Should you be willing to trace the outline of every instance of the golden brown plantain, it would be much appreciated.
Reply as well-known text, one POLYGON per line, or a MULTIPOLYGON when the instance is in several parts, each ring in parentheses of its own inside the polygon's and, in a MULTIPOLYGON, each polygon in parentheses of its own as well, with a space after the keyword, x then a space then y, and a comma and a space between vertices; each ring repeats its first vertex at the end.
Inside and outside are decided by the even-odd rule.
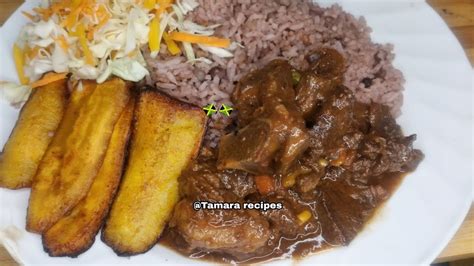
POLYGON ((35 174, 39 164, 60 122, 67 104, 67 93, 66 80, 61 80, 35 89, 22 109, 18 120, 0 156, 0 187, 13 189, 17 189, 31 186, 32 179, 35 174))
MULTIPOLYGON (((89 95, 71 104, 70 114, 66 114, 60 125, 59 129, 41 162, 33 181, 27 216, 27 231, 42 233, 59 220, 62 216, 73 208, 81 199, 85 197, 91 185, 101 166, 115 125, 130 98, 130 91, 126 83, 120 79, 114 78, 102 84, 91 85, 95 87, 89 95), (77 116, 73 114, 78 112, 77 116)), ((87 91, 89 83, 83 86, 83 91, 87 91)))
POLYGON ((91 247, 110 207, 117 188, 119 184, 122 173, 126 148, 130 134, 135 102, 133 97, 129 102, 115 126, 103 163, 96 178, 95 178, 87 195, 83 200, 76 205, 72 211, 61 219, 43 234, 42 238, 44 249, 48 252, 50 256, 65 256, 76 257, 91 247))
POLYGON ((148 90, 141 93, 135 115, 135 121, 127 166, 123 179, 102 233, 102 240, 108 245, 119 255, 133 255, 143 253, 150 249, 157 241, 165 226, 178 199, 178 177, 191 160, 197 155, 205 129, 206 117, 200 108, 176 101, 158 92, 148 90))

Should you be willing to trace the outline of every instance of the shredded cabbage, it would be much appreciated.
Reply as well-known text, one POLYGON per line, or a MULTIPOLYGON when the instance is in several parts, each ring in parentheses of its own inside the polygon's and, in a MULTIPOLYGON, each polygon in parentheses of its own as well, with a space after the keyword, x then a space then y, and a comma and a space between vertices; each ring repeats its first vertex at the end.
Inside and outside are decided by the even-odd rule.
POLYGON ((196 59, 194 51, 191 44, 186 42, 184 42, 182 43, 185 51, 186 56, 189 62, 194 62, 195 58, 196 59))
POLYGON ((131 59, 127 58, 121 58, 116 60, 109 60, 107 68, 102 74, 102 75, 97 78, 97 82, 100 83, 104 82, 110 75, 114 75, 126 80, 137 82, 143 79, 145 76, 149 74, 148 70, 143 66, 136 60, 131 59))
MULTIPOLYGON (((113 74, 129 81, 138 81, 150 73, 146 70, 146 63, 140 49, 149 42, 150 23, 154 16, 159 16, 159 40, 163 39, 163 33, 175 31, 205 36, 212 36, 219 25, 203 26, 185 18, 187 14, 200 5, 196 0, 173 0, 171 5, 166 5, 164 1, 159 1, 154 9, 144 8, 143 1, 129 0, 115 0, 77 1, 77 5, 64 1, 54 1, 42 0, 41 5, 48 15, 36 13, 36 19, 23 27, 18 36, 16 45, 21 48, 25 55, 23 74, 32 82, 39 80, 45 73, 53 71, 59 73, 73 73, 72 77, 76 79, 92 79, 102 83, 113 74), (74 17, 73 12, 79 14, 74 17)), ((233 56, 232 52, 240 44, 234 43, 226 49, 182 42, 177 43, 182 45, 182 50, 188 61, 192 64, 197 61, 208 63, 213 63, 209 58, 196 58, 194 48, 199 48, 213 55, 224 58, 233 56)), ((21 101, 27 93, 26 87, 14 86, 9 83, 2 83, 2 88, 6 87, 8 92, 14 88, 20 88, 19 96, 13 97, 9 92, 7 98, 17 101, 21 101)), ((151 55, 156 56, 157 52, 151 55)))
POLYGON ((54 50, 51 56, 53 71, 60 73, 68 72, 69 71, 68 62, 69 61, 68 54, 57 44, 55 44, 54 50))
POLYGON ((31 88, 30 86, 24 85, 19 85, 15 83, 9 82, 0 82, 0 98, 5 100, 11 104, 15 105, 20 104, 27 101, 32 89, 31 88))
POLYGON ((189 12, 195 9, 195 8, 200 5, 194 0, 185 0, 179 1, 180 0, 176 1, 178 7, 180 8, 181 12, 185 15, 189 12))
POLYGON ((216 47, 212 47, 200 44, 199 47, 203 50, 207 51, 212 54, 216 55, 223 58, 233 57, 233 54, 229 51, 225 49, 216 47))

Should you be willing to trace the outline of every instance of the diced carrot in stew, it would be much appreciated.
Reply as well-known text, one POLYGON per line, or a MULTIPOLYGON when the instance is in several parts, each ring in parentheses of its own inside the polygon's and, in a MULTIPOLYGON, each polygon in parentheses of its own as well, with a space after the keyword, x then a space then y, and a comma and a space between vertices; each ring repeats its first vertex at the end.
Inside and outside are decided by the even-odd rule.
POLYGON ((274 181, 272 177, 267 175, 261 175, 255 177, 255 181, 258 192, 263 195, 266 195, 274 191, 275 189, 274 181))

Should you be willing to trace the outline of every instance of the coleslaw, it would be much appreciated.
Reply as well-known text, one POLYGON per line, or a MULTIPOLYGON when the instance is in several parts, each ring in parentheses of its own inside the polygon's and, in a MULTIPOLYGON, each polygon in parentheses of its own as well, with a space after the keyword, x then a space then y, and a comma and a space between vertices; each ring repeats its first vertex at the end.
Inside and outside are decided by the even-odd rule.
MULTIPOLYGON (((233 57, 232 52, 238 44, 226 39, 212 36, 219 25, 200 25, 185 17, 199 5, 196 0, 65 0, 46 0, 31 12, 22 13, 31 20, 21 30, 13 50, 13 55, 21 85, 17 85, 19 96, 14 99, 24 99, 25 89, 41 79, 41 84, 46 84, 51 80, 57 80, 60 74, 70 73, 73 80, 89 79, 102 83, 113 74, 125 80, 136 82, 149 75, 143 55, 142 49, 148 45, 151 57, 155 57, 165 48, 172 55, 184 54, 190 63, 197 61, 211 62, 210 58, 196 58, 194 49, 201 49, 220 57, 233 57), (58 75, 44 75, 53 72, 58 75)), ((0 86, 0 90, 8 88, 10 96, 13 91, 13 82, 2 82, 0 86)))

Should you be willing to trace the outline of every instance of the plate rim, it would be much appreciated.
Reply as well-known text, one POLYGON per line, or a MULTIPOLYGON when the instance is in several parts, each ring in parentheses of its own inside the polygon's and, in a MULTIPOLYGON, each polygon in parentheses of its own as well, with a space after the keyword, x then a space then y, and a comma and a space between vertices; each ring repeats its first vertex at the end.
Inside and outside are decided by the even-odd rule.
MULTIPOLYGON (((424 256, 425 258, 422 264, 430 264, 438 257, 454 236, 461 226, 474 203, 474 196, 471 192, 471 195, 467 195, 463 206, 460 207, 460 214, 455 221, 451 225, 450 229, 444 234, 444 239, 440 240, 436 246, 436 248, 433 247, 431 253, 424 256)), ((0 28, 0 36, 10 23, 12 23, 16 18, 21 16, 20 12, 25 9, 26 6, 33 4, 41 5, 40 1, 30 0, 25 0, 7 19, 0 28)), ((474 72, 473 68, 469 61, 464 49, 452 30, 449 27, 446 21, 424 0, 418 0, 418 2, 423 2, 424 5, 428 7, 431 12, 442 21, 451 36, 450 37, 455 39, 457 44, 464 52, 464 60, 471 66, 471 70, 474 72)), ((14 247, 4 244, 3 246, 13 260, 22 265, 27 265, 19 256, 16 252, 14 247)), ((276 261, 285 262, 300 262, 307 263, 310 258, 317 255, 317 253, 306 257, 301 260, 297 261, 290 258, 276 261)), ((378 215, 376 215, 367 223, 370 225, 378 215)), ((474 121, 471 120, 471 126, 474 127, 474 121)), ((385 206, 382 206, 381 210, 385 211, 385 206)), ((0 237, 0 244, 4 243, 0 237)), ((474 76, 473 74, 472 80, 474 80, 474 76)), ((399 188, 396 188, 395 194, 396 192, 399 188)), ((264 262, 262 263, 266 264, 269 262, 264 262)), ((369 28, 371 26, 368 22, 369 28)), ((316 2, 318 0, 312 0, 316 2)), ((197 262, 203 262, 198 260, 197 262)), ((472 182, 472 175, 471 180, 472 182)))

